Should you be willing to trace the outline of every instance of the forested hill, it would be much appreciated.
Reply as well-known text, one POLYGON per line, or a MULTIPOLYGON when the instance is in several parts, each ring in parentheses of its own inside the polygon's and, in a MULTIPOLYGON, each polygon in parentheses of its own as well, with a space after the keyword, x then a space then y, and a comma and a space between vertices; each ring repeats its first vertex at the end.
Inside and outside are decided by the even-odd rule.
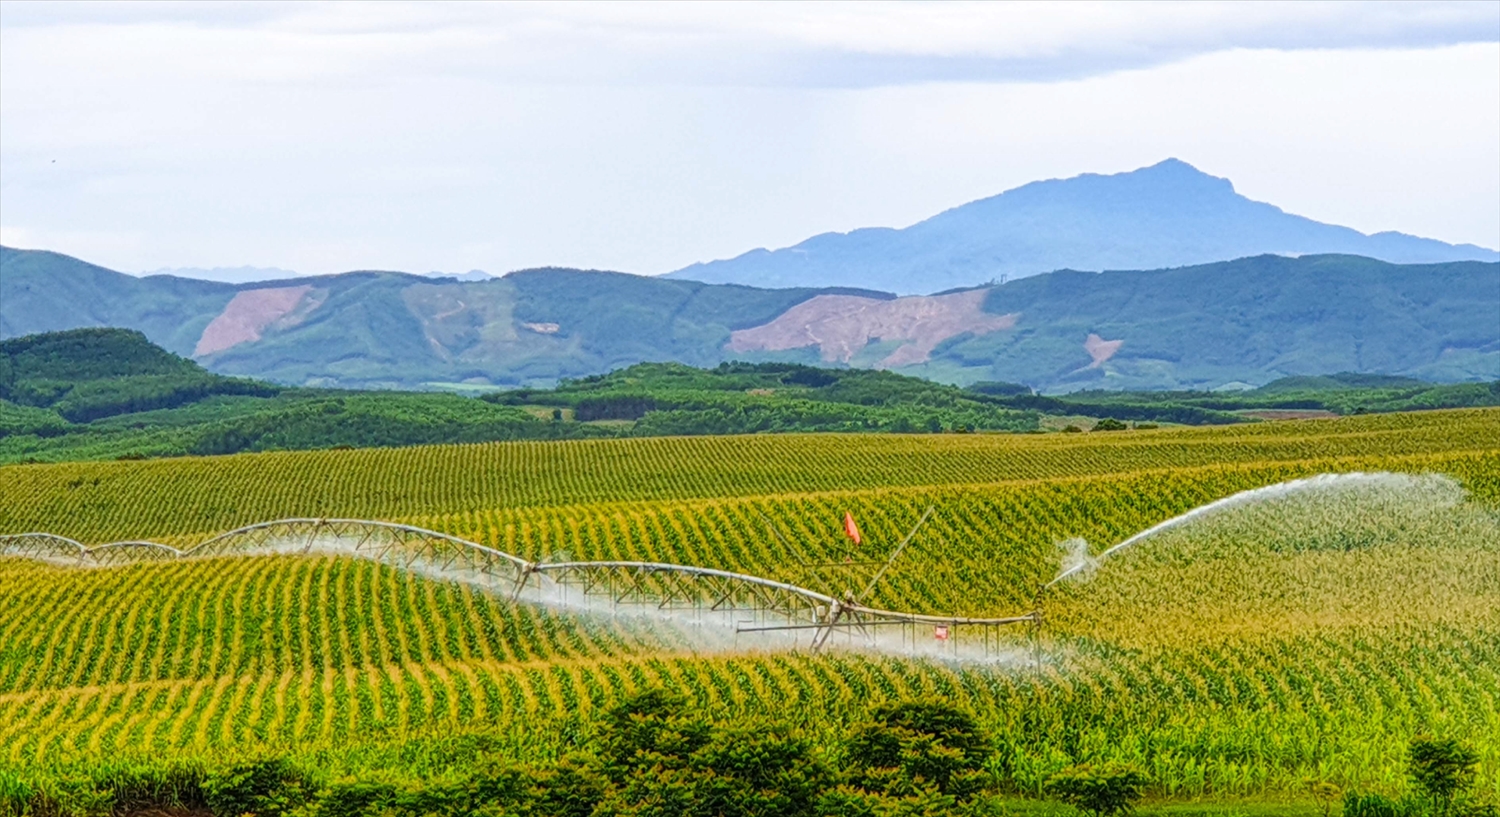
POLYGON ((1500 375, 1500 262, 1397 265, 1354 256, 1262 256, 1178 269, 1096 273, 1060 271, 987 287, 907 297, 860 289, 763 289, 593 271, 543 269, 515 272, 497 280, 469 282, 369 271, 237 286, 162 276, 136 278, 50 252, 0 250, 0 337, 112 325, 139 330, 151 341, 216 373, 313 387, 485 389, 547 386, 644 362, 676 362, 705 368, 733 360, 892 370, 952 384, 1007 380, 1050 393, 1081 389, 1203 389, 1256 387, 1281 377, 1346 372, 1401 375, 1442 382, 1493 380, 1500 375))
POLYGON ((674 360, 702 366, 720 362, 732 331, 771 321, 794 305, 821 294, 887 299, 894 296, 858 289, 760 289, 669 280, 609 272, 548 268, 514 272, 498 280, 467 282, 378 270, 236 285, 157 275, 137 278, 52 252, 0 248, 0 338, 86 327, 120 327, 140 330, 152 341, 177 354, 192 357, 213 371, 300 385, 393 388, 439 384, 491 386, 542 384, 604 372, 645 360, 674 360))
POLYGON ((636 436, 814 431, 930 433, 1037 430, 1037 411, 1000 405, 993 397, 894 373, 854 369, 822 370, 788 364, 728 364, 707 371, 676 364, 642 364, 602 378, 585 379, 557 391, 515 390, 481 400, 442 392, 359 391, 280 387, 262 382, 219 376, 150 343, 137 331, 118 329, 80 329, 0 341, 0 465, 17 462, 133 458, 342 447, 385 447, 440 443, 636 436))
POLYGON ((642 364, 605 375, 566 382, 554 389, 522 389, 486 395, 483 399, 498 404, 565 408, 579 421, 634 421, 637 432, 697 434, 795 429, 799 417, 832 413, 835 406, 878 410, 887 418, 880 431, 996 430, 1026 428, 994 410, 1040 413, 1049 428, 1096 426, 1095 420, 1199 425, 1249 422, 1264 418, 1324 416, 1431 409, 1500 406, 1500 381, 1440 385, 1403 377, 1341 373, 1323 376, 1282 378, 1257 389, 1218 392, 1159 392, 1081 391, 1059 396, 1040 396, 1024 385, 1004 382, 979 383, 960 389, 888 372, 817 368, 785 363, 725 363, 707 370, 672 364, 642 364))
POLYGON ((1020 315, 1015 330, 955 340, 927 367, 912 367, 908 372, 963 381, 987 379, 1028 383, 1052 391, 1080 388, 1170 389, 1262 385, 1281 377, 1342 372, 1404 375, 1435 382, 1495 380, 1500 371, 1500 263, 1463 262, 1426 265, 1396 265, 1353 256, 1257 257, 1215 264, 1158 271, 1089 273, 1064 271, 1017 281, 990 290, 984 308, 991 313, 1020 315))
MULTIPOLYGON (((54 430, 71 423, 85 423, 118 415, 174 408, 218 395, 274 396, 282 390, 271 384, 216 375, 149 342, 141 332, 118 329, 85 329, 0 340, 0 400, 9 405, 11 417, 28 416, 42 423, 39 428, 54 430)), ((0 436, 5 435, 4 423, 0 423, 0 436)))
POLYGON ((607 374, 567 381, 552 389, 515 389, 472 398, 441 392, 359 391, 290 387, 216 375, 147 341, 139 332, 119 329, 81 329, 0 341, 0 465, 18 462, 132 458, 342 447, 387 447, 439 443, 611 437, 811 432, 971 433, 1090 429, 1108 431, 1161 423, 1212 424, 1251 422, 1261 418, 1500 405, 1500 382, 1436 385, 1406 378, 1349 374, 1280 380, 1258 390, 1227 393, 1195 392, 1158 393, 1084 392, 1049 398, 1016 383, 984 383, 965 389, 884 371, 849 368, 815 368, 792 363, 722 363, 706 370, 673 363, 639 364, 607 374))

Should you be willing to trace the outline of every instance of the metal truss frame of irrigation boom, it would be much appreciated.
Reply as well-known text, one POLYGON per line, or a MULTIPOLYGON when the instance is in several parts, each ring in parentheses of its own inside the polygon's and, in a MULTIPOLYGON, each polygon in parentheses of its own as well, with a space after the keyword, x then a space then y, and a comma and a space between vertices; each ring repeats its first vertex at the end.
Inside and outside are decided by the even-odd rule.
POLYGON ((291 518, 243 526, 182 549, 147 541, 124 541, 92 546, 53 533, 0 534, 0 558, 17 557, 76 567, 104 567, 141 562, 233 556, 322 553, 354 556, 430 576, 473 584, 514 600, 569 605, 579 600, 615 610, 696 611, 698 615, 726 615, 737 633, 811 632, 811 649, 823 649, 835 632, 871 639, 873 629, 897 626, 916 644, 921 627, 931 627, 955 644, 959 633, 980 634, 986 654, 1001 643, 997 628, 1040 621, 1038 612, 995 618, 932 615, 880 609, 862 603, 932 513, 930 507, 861 592, 838 598, 801 586, 752 575, 710 568, 646 561, 533 561, 451 535, 409 525, 371 520, 324 518, 291 518))

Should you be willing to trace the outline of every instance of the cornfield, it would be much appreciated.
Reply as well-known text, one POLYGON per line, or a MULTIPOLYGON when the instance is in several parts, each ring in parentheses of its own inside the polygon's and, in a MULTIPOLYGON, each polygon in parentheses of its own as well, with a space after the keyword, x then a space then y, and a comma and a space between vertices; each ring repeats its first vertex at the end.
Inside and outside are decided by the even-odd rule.
POLYGON ((943 697, 975 710, 1001 747, 996 770, 1023 792, 1068 763, 1113 759, 1140 764, 1163 796, 1297 795, 1310 779, 1395 793, 1405 790, 1401 748, 1413 733, 1436 730, 1470 740, 1481 752, 1480 791, 1500 795, 1500 411, 1462 411, 1213 429, 1055 436, 781 437, 639 440, 290 453, 167 461, 18 466, 0 469, 0 533, 46 530, 92 542, 149 538, 181 546, 236 525, 298 514, 378 518, 439 530, 529 558, 662 560, 771 577, 832 594, 866 585, 883 557, 929 506, 936 510, 869 599, 892 609, 959 615, 1008 615, 1041 607, 1040 661, 1025 630, 991 663, 854 652, 765 651, 748 638, 708 646, 675 630, 638 628, 520 605, 469 587, 350 558, 311 555, 212 558, 82 569, 0 558, 0 765, 24 777, 122 758, 222 758, 272 751, 296 753, 329 768, 357 769, 465 734, 491 734, 514 757, 548 757, 589 738, 597 711, 638 688, 668 686, 721 718, 772 713, 831 736, 883 699, 943 697), (1094 552, 1216 498, 1317 473, 1394 472, 1347 490, 1306 492, 1226 511, 1158 534, 1039 594, 1067 558, 1057 545, 1081 537, 1094 552), (854 546, 837 525, 846 510, 858 519, 868 541, 854 546))
MULTIPOLYGON (((842 491, 1065 478, 1242 463, 1284 463, 1500 449, 1500 424, 1494 409, 1368 416, 1336 420, 1086 435, 784 435, 510 443, 452 446, 270 453, 167 460, 24 465, 0 468, 0 532, 42 530, 90 542, 142 537, 190 540, 206 534, 275 518, 337 516, 376 519, 401 519, 509 508, 842 491)), ((1500 493, 1495 476, 1487 475, 1489 491, 1500 493)))

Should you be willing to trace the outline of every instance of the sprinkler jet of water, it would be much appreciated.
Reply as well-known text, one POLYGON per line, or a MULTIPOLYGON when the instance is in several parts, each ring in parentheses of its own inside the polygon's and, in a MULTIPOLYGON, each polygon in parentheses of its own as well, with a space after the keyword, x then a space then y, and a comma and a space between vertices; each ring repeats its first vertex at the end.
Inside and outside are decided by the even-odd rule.
POLYGON ((1389 473, 1350 472, 1337 474, 1322 474, 1242 491, 1202 505, 1143 530, 1108 548, 1095 557, 1082 559, 1061 571, 1059 575, 1045 585, 1045 589, 1101 563, 1115 553, 1163 531, 1182 525, 1218 511, 1258 501, 1274 499, 1309 491, 1340 488, 1379 483, 1395 476, 1389 473))
POLYGON ((1388 472, 1371 473, 1361 472, 1326 473, 1242 491, 1199 506, 1134 534, 1093 557, 1088 556, 1087 543, 1080 539, 1069 542, 1069 557, 1066 565, 1055 578, 1040 587, 1034 597, 1033 612, 1037 673, 1041 673, 1041 653, 1042 599, 1047 590, 1065 580, 1092 570, 1115 553, 1163 531, 1179 526, 1219 511, 1259 501, 1275 499, 1304 492, 1379 484, 1399 476, 1388 472))

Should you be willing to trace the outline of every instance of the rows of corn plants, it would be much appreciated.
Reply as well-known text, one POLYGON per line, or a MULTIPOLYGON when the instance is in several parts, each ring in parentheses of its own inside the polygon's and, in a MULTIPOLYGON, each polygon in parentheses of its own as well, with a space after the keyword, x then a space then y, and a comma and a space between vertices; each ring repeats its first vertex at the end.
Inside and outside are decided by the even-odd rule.
POLYGON ((1002 615, 1019 611, 1058 570, 1058 542, 1075 536, 1099 546, 1107 545, 1198 506, 1235 493, 1322 473, 1370 470, 1452 474, 1480 500, 1500 499, 1492 474, 1500 474, 1500 451, 1387 458, 1369 457, 1156 470, 1063 480, 1030 480, 1000 484, 775 495, 733 499, 598 504, 555 508, 519 508, 411 518, 413 522, 532 559, 651 560, 726 569, 783 580, 832 594, 862 589, 882 566, 884 558, 931 506, 935 511, 866 599, 869 604, 913 612, 966 615, 1002 615), (846 538, 838 522, 849 511, 863 528, 864 542, 856 546, 846 538))
MULTIPOLYGON (((1329 471, 1383 470, 1452 473, 1481 500, 1494 494, 1493 473, 1500 473, 1500 451, 1262 463, 1139 472, 1073 479, 776 495, 704 500, 598 503, 586 505, 488 510, 398 520, 446 532, 531 559, 650 560, 725 569, 787 581, 834 595, 863 588, 881 567, 885 557, 930 507, 934 513, 864 601, 891 609, 955 615, 1001 615, 1018 612, 1058 570, 1057 542, 1076 536, 1102 547, 1204 503, 1235 493, 1329 471), (864 541, 856 545, 846 538, 838 522, 847 511, 863 527, 864 541)), ((138 604, 166 610, 153 595, 95 590, 59 592, 58 598, 85 599, 79 606, 116 623, 138 604), (116 599, 102 608, 94 597, 116 599)), ((240 582, 252 582, 252 568, 225 567, 227 599, 240 582)), ((224 613, 228 623, 258 621, 262 613, 224 613)), ((30 593, 11 598, 13 604, 32 604, 30 593)), ((32 637, 45 643, 66 629, 32 637)))
POLYGON ((230 557, 83 570, 0 559, 0 777, 57 774, 120 758, 220 759, 285 752, 346 772, 405 763, 428 748, 477 734, 514 758, 549 758, 591 738, 598 712, 638 689, 666 686, 714 717, 780 717, 833 736, 885 699, 945 699, 973 710, 998 741, 997 773, 1024 792, 1069 763, 1112 760, 1140 765, 1163 796, 1297 794, 1309 779, 1398 794, 1404 787, 1402 746, 1420 731, 1460 736, 1481 750, 1480 792, 1500 794, 1500 413, 1447 412, 1221 430, 1044 437, 788 438, 721 440, 620 441, 640 448, 481 446, 425 449, 432 462, 405 459, 415 450, 317 452, 203 460, 0 468, 2 531, 52 529, 91 540, 155 537, 179 544, 238 523, 298 514, 297 491, 322 495, 328 515, 377 517, 429 526, 532 558, 653 559, 753 572, 832 592, 864 586, 879 561, 930 505, 933 516, 866 601, 897 609, 960 614, 1013 614, 1044 605, 1038 661, 1028 631, 1015 633, 1009 659, 981 664, 844 652, 701 651, 675 631, 640 631, 519 606, 475 590, 344 557, 230 557), (1082 537, 1093 552, 1211 500, 1315 473, 1403 471, 1355 490, 1303 493, 1226 512, 1164 533, 1038 595, 1062 564, 1058 542, 1082 537), (865 528, 865 544, 852 544, 837 525, 846 510, 865 528), (161 505, 182 499, 191 518, 178 524, 161 505))
POLYGON ((1224 427, 1063 435, 793 435, 506 443, 478 445, 276 453, 171 460, 25 465, 0 468, 0 533, 43 530, 91 542, 140 537, 191 537, 275 518, 334 516, 389 519, 508 508, 979 483, 1085 476, 1246 462, 1294 462, 1344 457, 1383 457, 1500 448, 1500 410, 1468 410, 1224 427))
POLYGON ((582 625, 578 619, 511 602, 463 584, 430 581, 374 562, 324 557, 252 557, 132 565, 112 569, 72 570, 14 560, 0 560, 0 694, 30 690, 126 684, 173 679, 218 678, 307 671, 318 672, 390 665, 485 661, 517 663, 622 655, 672 648, 668 635, 582 625))
POLYGON ((447 735, 482 733, 499 736, 499 749, 514 758, 539 760, 589 740, 597 713, 633 691, 659 686, 684 695, 701 712, 716 719, 772 716, 831 736, 862 717, 872 704, 888 700, 946 700, 973 710, 1002 747, 997 771, 1022 792, 1073 762, 1129 762, 1147 770, 1164 796, 1296 794, 1308 778, 1368 789, 1399 791, 1403 785, 1402 746, 1415 733, 1437 730, 1466 739, 1482 751, 1480 790, 1494 795, 1500 775, 1500 630, 1475 631, 1429 626, 1395 633, 1336 636, 1304 635, 1046 667, 1044 675, 848 653, 638 657, 520 664, 478 660, 456 663, 410 663, 341 671, 287 671, 246 676, 48 690, 0 695, 0 766, 37 772, 125 758, 221 758, 283 752, 323 758, 317 762, 335 767, 353 752, 447 735))

